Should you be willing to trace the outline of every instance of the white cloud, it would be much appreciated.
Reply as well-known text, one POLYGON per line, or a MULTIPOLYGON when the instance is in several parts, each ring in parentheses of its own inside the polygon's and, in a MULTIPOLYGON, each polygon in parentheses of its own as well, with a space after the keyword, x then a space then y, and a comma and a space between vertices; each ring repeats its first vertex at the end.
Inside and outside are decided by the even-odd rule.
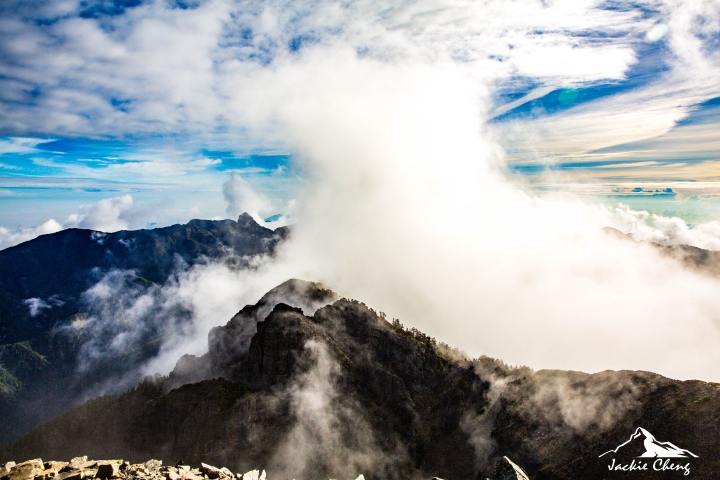
POLYGON ((27 305, 29 309, 30 316, 33 317, 37 316, 43 309, 48 309, 52 307, 40 298, 30 298, 24 300, 23 304, 27 305))
POLYGON ((136 205, 131 194, 117 197, 102 199, 94 203, 80 205, 77 213, 71 214, 61 223, 54 219, 50 219, 39 226, 14 230, 0 227, 0 248, 6 248, 33 239, 40 235, 54 233, 67 228, 82 228, 106 232, 112 232, 123 230, 144 228, 158 213, 165 219, 173 218, 160 210, 168 206, 167 201, 141 205, 136 205))
POLYGON ((0 138, 0 155, 10 153, 30 153, 36 151, 35 146, 48 140, 45 139, 16 137, 8 137, 6 138, 0 138))
POLYGON ((709 250, 720 251, 720 222, 713 221, 697 225, 689 225, 682 219, 675 217, 667 217, 646 212, 632 210, 628 206, 620 204, 613 212, 617 221, 616 226, 623 231, 632 235, 635 239, 665 245, 674 245, 678 244, 689 245, 709 250))
POLYGON ((51 219, 36 227, 32 227, 13 230, 4 227, 0 227, 0 249, 10 247, 45 234, 55 233, 64 227, 54 219, 51 219))
POLYGON ((293 61, 301 52, 338 44, 369 56, 389 61, 431 62, 452 59, 486 84, 520 75, 564 85, 608 79, 620 79, 635 60, 632 33, 651 27, 652 21, 642 20, 640 11, 623 12, 598 9, 596 1, 582 0, 543 3, 529 0, 470 3, 453 0, 427 0, 405 4, 358 2, 341 5, 329 2, 234 2, 210 0, 191 10, 173 9, 163 2, 147 2, 115 18, 89 19, 68 16, 43 27, 20 18, 33 16, 18 3, 15 18, 6 20, 5 41, 13 61, 2 65, 7 77, 15 79, 4 94, 21 98, 38 85, 41 94, 30 103, 15 102, 0 118, 0 123, 15 131, 40 131, 73 134, 91 133, 212 132, 218 125, 231 126, 239 135, 247 125, 234 122, 237 112, 227 111, 228 100, 238 97, 236 83, 269 62, 271 67, 293 61), (121 108, 113 107, 111 98, 128 102, 121 108), (289 51, 289 44, 301 45, 298 55, 289 51), (603 32, 595 37, 587 32, 603 32))
POLYGON ((230 178, 224 183, 222 188, 224 197, 227 204, 226 212, 229 218, 236 218, 242 213, 249 213, 258 223, 263 224, 263 214, 267 214, 270 207, 270 203, 266 197, 258 193, 248 181, 244 179, 236 172, 232 172, 230 178))
POLYGON ((308 172, 308 185, 304 190, 290 243, 280 257, 301 277, 316 279, 339 290, 340 295, 355 297, 474 355, 485 354, 536 368, 565 368, 589 371, 612 369, 643 369, 678 378, 718 379, 720 302, 717 297, 718 279, 688 271, 646 245, 617 241, 602 233, 602 227, 617 223, 616 213, 564 198, 532 199, 491 172, 490 167, 503 152, 484 135, 478 112, 483 107, 471 76, 449 64, 403 66, 356 59, 341 50, 329 49, 261 77, 263 89, 245 89, 248 103, 253 98, 272 98, 271 108, 254 110, 259 125, 270 116, 280 136, 290 143, 308 172))

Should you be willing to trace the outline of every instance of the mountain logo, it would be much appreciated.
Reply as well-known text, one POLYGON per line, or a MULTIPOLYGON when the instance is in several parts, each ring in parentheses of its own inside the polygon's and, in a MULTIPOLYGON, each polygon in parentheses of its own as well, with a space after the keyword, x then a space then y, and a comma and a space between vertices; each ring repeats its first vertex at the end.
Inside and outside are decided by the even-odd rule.
POLYGON ((645 451, 637 458, 698 458, 698 456, 688 450, 680 448, 669 442, 660 442, 648 431, 641 427, 638 427, 628 440, 615 448, 600 455, 599 458, 615 453, 619 453, 623 449, 632 450, 629 446, 635 446, 642 442, 645 451))
POLYGON ((655 472, 676 473, 686 476, 691 474, 692 460, 699 457, 686 449, 681 448, 670 442, 658 441, 649 431, 639 426, 628 440, 613 449, 601 454, 599 458, 605 457, 608 461, 607 468, 612 472, 634 472, 641 473, 655 471, 655 472))

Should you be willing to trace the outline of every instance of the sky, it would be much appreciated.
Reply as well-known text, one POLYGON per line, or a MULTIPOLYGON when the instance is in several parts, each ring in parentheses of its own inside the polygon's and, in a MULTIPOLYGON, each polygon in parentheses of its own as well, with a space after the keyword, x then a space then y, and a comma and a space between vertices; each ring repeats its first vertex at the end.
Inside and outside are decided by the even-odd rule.
POLYGON ((624 243, 603 233, 602 227, 612 226, 640 240, 720 250, 720 0, 490 0, 340 1, 170 0, 7 0, 0 5, 0 248, 72 226, 107 231, 161 226, 197 218, 234 218, 245 210, 268 227, 292 223, 294 234, 274 262, 258 270, 254 283, 270 286, 292 276, 320 281, 472 354, 493 354, 513 364, 598 371, 607 368, 643 368, 680 378, 720 379, 718 279, 687 271, 643 244, 624 243))
POLYGON ((256 217, 290 214, 304 184, 303 162, 293 158, 296 148, 279 134, 276 99, 267 99, 259 83, 285 69, 288 83, 300 69, 309 69, 322 52, 352 56, 356 61, 392 65, 424 64, 439 69, 455 68, 476 84, 484 132, 499 148, 495 166, 535 196, 559 191, 697 222, 720 219, 718 201, 720 174, 720 108, 718 3, 713 1, 494 1, 479 3, 449 0, 402 2, 273 2, 209 0, 10 1, 0 5, 0 220, 5 246, 33 236, 52 218, 52 230, 78 224, 68 217, 81 216, 99 200, 132 196, 132 206, 126 206, 125 221, 106 223, 105 228, 144 228, 195 219, 228 216, 222 185, 234 171, 266 200, 256 217))

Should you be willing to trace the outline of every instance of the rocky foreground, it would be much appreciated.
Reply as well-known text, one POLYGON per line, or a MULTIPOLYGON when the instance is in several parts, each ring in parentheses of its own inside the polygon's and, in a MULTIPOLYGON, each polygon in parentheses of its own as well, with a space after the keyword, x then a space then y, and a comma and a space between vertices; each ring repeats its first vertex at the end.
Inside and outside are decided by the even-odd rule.
MULTIPOLYGON (((42 462, 42 459, 33 459, 17 464, 11 461, 0 468, 0 480, 72 480, 95 479, 160 480, 266 480, 266 471, 252 470, 245 473, 234 473, 226 467, 218 468, 204 463, 200 463, 200 468, 193 468, 180 462, 175 466, 164 466, 161 460, 152 459, 143 463, 133 464, 123 460, 88 460, 87 456, 73 458, 69 462, 53 461, 42 462)), ((505 456, 502 461, 497 463, 493 480, 529 480, 524 471, 505 456)), ((354 480, 365 480, 362 474, 354 480)), ((432 480, 443 480, 435 476, 432 480)))

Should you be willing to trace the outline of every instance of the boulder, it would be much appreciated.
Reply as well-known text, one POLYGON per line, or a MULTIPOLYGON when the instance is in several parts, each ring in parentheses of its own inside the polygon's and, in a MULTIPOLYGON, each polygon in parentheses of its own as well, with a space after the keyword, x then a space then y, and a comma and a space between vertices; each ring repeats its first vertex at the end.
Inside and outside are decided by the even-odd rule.
POLYGON ((221 470, 213 466, 203 463, 201 463, 201 467, 200 468, 201 472, 211 479, 216 479, 220 477, 221 475, 221 470))
POLYGON ((149 460, 144 464, 146 468, 150 471, 158 471, 162 466, 162 460, 150 459, 152 460, 149 460))
POLYGON ((106 479, 111 478, 118 477, 120 472, 120 465, 117 463, 103 463, 98 466, 97 472, 95 477, 99 479, 106 479))
POLYGON ((68 465, 69 468, 74 469, 80 469, 88 461, 87 456, 83 456, 81 457, 75 457, 71 459, 68 465))
POLYGON ((38 458, 30 460, 28 460, 16 465, 14 469, 31 468, 44 469, 44 465, 42 459, 38 458))

